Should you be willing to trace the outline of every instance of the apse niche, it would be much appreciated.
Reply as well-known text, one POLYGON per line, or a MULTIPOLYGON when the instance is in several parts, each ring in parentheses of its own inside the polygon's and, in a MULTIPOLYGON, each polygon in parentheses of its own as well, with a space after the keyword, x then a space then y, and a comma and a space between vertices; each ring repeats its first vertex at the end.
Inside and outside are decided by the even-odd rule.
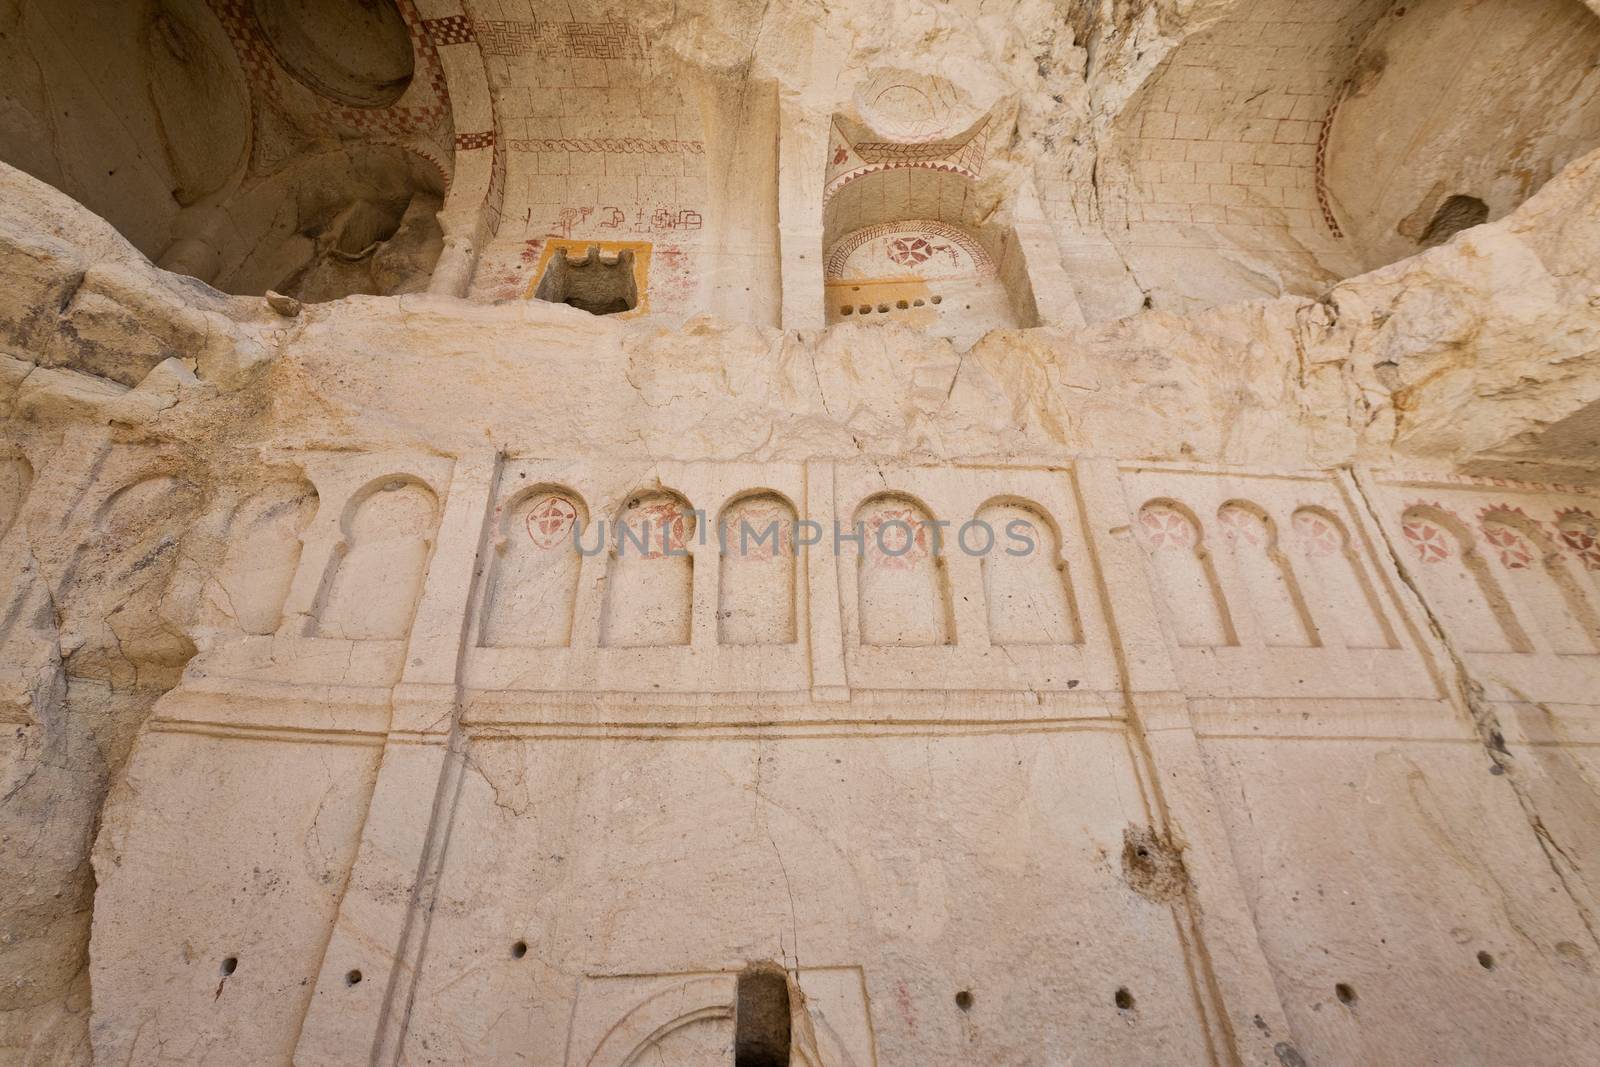
POLYGON ((64 191, 106 220, 151 261, 235 294, 257 295, 271 289, 316 302, 358 293, 396 293, 424 289, 443 244, 437 220, 446 182, 431 145, 449 142, 449 109, 434 80, 415 77, 420 51, 394 0, 266 0, 213 6, 204 0, 150 0, 113 4, 88 0, 21 0, 0 22, 0 159, 64 191))
MULTIPOLYGON (((1114 278, 1124 262, 1156 309, 1190 311, 1238 300, 1323 293, 1337 281, 1417 254, 1514 210, 1567 164, 1600 144, 1600 21, 1581 0, 1254 0, 1232 5, 1170 51, 1114 121, 1108 149, 1097 160, 1094 179, 1078 185, 1070 216, 1058 212, 1057 225, 1071 227, 1092 218, 1117 254, 1095 260, 1114 278)), ((1114 318, 1131 311, 1126 288, 1090 278, 1083 286, 1090 321, 1114 318)))
POLYGON ((1039 317, 1013 229, 1000 221, 997 198, 980 192, 992 117, 966 99, 946 79, 890 69, 868 78, 854 96, 854 113, 834 116, 824 197, 824 291, 827 323, 900 321, 967 347, 991 329, 1036 326, 1039 317))
POLYGON ((1445 241, 1462 230, 1509 214, 1568 163, 1600 144, 1600 20, 1578 0, 1492 0, 1464 5, 1454 0, 1416 0, 1389 8, 1367 35, 1334 116, 1327 147, 1326 182, 1333 212, 1369 268, 1385 264, 1445 241))

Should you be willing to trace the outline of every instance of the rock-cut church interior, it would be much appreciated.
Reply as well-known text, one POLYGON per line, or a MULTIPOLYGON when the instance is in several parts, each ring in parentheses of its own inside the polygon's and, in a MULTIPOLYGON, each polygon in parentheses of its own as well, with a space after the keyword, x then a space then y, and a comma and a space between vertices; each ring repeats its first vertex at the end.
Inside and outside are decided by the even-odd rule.
POLYGON ((1600 0, 0 0, 0 1066, 197 1064, 596 1067, 1526 1064, 1600 1063, 1600 0))

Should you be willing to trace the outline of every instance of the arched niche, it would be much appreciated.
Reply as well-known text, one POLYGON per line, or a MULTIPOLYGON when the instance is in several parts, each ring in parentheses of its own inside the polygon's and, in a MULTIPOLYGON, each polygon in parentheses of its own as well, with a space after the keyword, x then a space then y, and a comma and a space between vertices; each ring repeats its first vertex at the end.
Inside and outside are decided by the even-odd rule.
POLYGON ((994 645, 1073 644, 1082 643, 1082 627, 1074 591, 1063 555, 1059 529, 1042 508, 1032 502, 1005 500, 988 503, 975 514, 975 523, 956 532, 960 551, 980 553, 990 641, 994 645))
POLYGON ((1226 503, 1218 510, 1217 521, 1233 564, 1232 572, 1242 584, 1242 599, 1253 611, 1263 641, 1270 647, 1314 647, 1321 643, 1305 605, 1298 581, 1289 560, 1279 549, 1276 525, 1262 509, 1252 503, 1234 500, 1226 503))
POLYGON ((937 646, 953 643, 955 635, 948 582, 941 556, 941 535, 926 507, 905 495, 883 494, 864 501, 855 512, 853 531, 861 535, 862 543, 857 549, 857 597, 860 644, 876 646, 937 646))
POLYGON ((251 0, 250 6, 266 40, 281 66, 310 90, 354 108, 377 108, 396 103, 411 83, 415 70, 415 57, 408 27, 394 0, 251 0))
POLYGON ((1015 235, 1009 227, 989 220, 993 207, 980 199, 972 179, 954 170, 912 167, 868 171, 846 181, 827 199, 824 209, 824 278, 825 318, 828 323, 898 321, 953 340, 965 348, 991 329, 1038 325, 1037 310, 1015 235))
MULTIPOLYGON (((791 1067, 865 1067, 819 1012, 812 1013, 793 985, 782 995, 765 982, 751 982, 748 977, 766 969, 756 964, 740 975, 716 974, 687 977, 648 996, 608 1026, 594 1050, 574 1049, 578 1057, 574 1062, 590 1067, 645 1067, 653 1064, 768 1067, 786 1063, 791 1067), (760 1009, 759 1018, 769 1025, 754 1036, 768 1040, 752 1041, 740 1032, 740 1007, 745 1009, 745 1026, 756 1020, 751 1009, 760 1009), (786 1009, 790 1014, 787 1027, 776 1017, 786 1009), (788 1034, 787 1048, 777 1038, 785 1028, 788 1034)), ((782 982, 782 970, 774 972, 782 982)))
POLYGON ((1339 278, 1360 272, 1359 261, 1327 224, 1317 195, 1322 123, 1340 93, 1359 45, 1390 0, 1329 0, 1310 9, 1302 0, 1257 0, 1224 6, 1170 50, 1112 121, 1110 144, 1097 157, 1094 174, 1080 177, 1068 212, 1057 211, 1057 225, 1079 228, 1084 221, 1097 221, 1113 251, 1090 260, 1108 280, 1090 280, 1089 321, 1122 317, 1142 306, 1184 313, 1223 303, 1292 293, 1319 294, 1339 278))
POLYGON ((1578 509, 1568 509, 1557 516, 1557 530, 1562 543, 1572 557, 1576 566, 1587 573, 1596 590, 1600 593, 1600 521, 1592 513, 1578 509))
POLYGON ((1453 0, 1414 0, 1390 7, 1374 25, 1353 64, 1327 136, 1325 184, 1331 208, 1368 267, 1383 265, 1448 239, 1461 229, 1508 214, 1565 166, 1600 143, 1600 18, 1579 0, 1487 0, 1466 5, 1453 0))
POLYGON ((227 526, 227 545, 214 587, 210 592, 211 610, 229 619, 245 634, 264 635, 276 632, 282 620, 283 607, 299 563, 302 547, 301 536, 317 511, 318 499, 315 489, 303 479, 275 484, 247 498, 235 511, 227 526))
POLYGON ((1414 504, 1402 514, 1402 533, 1412 551, 1413 570, 1444 630, 1467 652, 1530 652, 1533 648, 1514 614, 1501 587, 1480 554, 1473 535, 1460 520, 1437 505, 1414 504))
POLYGON ((1172 500, 1158 499, 1144 504, 1138 515, 1139 533, 1154 566, 1167 616, 1178 644, 1183 647, 1237 646, 1238 642, 1228 606, 1198 519, 1184 506, 1172 500))
POLYGON ((502 507, 497 525, 493 556, 486 585, 479 643, 487 647, 563 647, 569 645, 582 561, 577 534, 590 523, 584 498, 566 486, 538 485, 520 492, 502 507))
POLYGON ((1512 508, 1490 508, 1480 516, 1479 529, 1488 553, 1498 564, 1498 576, 1522 618, 1528 620, 1542 632, 1553 651, 1559 654, 1593 654, 1600 650, 1600 620, 1578 580, 1546 534, 1529 517, 1512 508))
POLYGON ((1330 512, 1320 507, 1302 507, 1293 514, 1294 543, 1307 576, 1304 591, 1309 611, 1318 629, 1336 634, 1348 648, 1397 649, 1397 638, 1381 607, 1375 588, 1344 524, 1330 512))
POLYGON ((164 549, 176 546, 176 527, 195 512, 201 500, 201 494, 193 485, 177 477, 163 474, 149 476, 127 485, 111 495, 96 513, 96 541, 91 547, 98 552, 122 553, 149 540, 159 541, 164 549))
POLYGON ((181 555, 182 541, 202 508, 203 494, 186 480, 166 474, 154 474, 139 479, 113 492, 95 512, 92 534, 79 546, 54 595, 65 646, 73 647, 67 669, 75 676, 115 681, 171 681, 195 650, 193 643, 161 611, 181 555))
POLYGON ((1600 71, 1595 67, 1597 18, 1581 0, 1334 0, 1309 6, 1302 0, 1259 0, 1224 6, 1171 49, 1115 117, 1092 174, 1069 181, 1070 201, 1053 207, 1058 226, 1086 233, 1086 246, 1101 232, 1114 251, 1075 254, 1116 282, 1087 281, 1089 321, 1121 317, 1134 309, 1129 288, 1158 310, 1181 311, 1288 293, 1317 297, 1337 281, 1417 253, 1477 218, 1498 219, 1520 204, 1563 166, 1600 143, 1600 71))
POLYGON ((333 561, 314 628, 318 637, 354 640, 401 640, 408 635, 430 559, 438 518, 438 501, 430 487, 407 475, 378 480, 355 495, 346 507, 341 522, 342 541, 333 561))
POLYGON ((32 484, 33 470, 27 459, 20 455, 0 456, 0 537, 4 537, 18 519, 32 484))
POLYGON ((691 641, 694 571, 691 549, 699 533, 695 513, 683 496, 669 490, 644 490, 631 497, 615 517, 608 533, 609 552, 600 641, 604 647, 640 647, 688 645, 691 641))
POLYGON ((796 595, 796 509, 786 498, 774 492, 762 491, 741 496, 723 509, 719 524, 718 641, 728 645, 792 644, 797 640, 796 595))

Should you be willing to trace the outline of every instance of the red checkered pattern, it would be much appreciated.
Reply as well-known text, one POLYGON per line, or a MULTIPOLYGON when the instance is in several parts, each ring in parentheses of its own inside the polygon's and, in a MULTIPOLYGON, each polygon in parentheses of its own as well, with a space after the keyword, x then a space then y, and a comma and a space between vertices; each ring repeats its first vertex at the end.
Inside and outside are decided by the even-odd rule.
MULTIPOLYGON (((431 136, 442 142, 443 128, 449 117, 449 94, 437 49, 429 30, 429 23, 457 32, 471 33, 471 21, 462 16, 424 22, 410 0, 395 0, 411 34, 418 60, 418 76, 407 96, 419 102, 408 107, 360 108, 344 106, 320 96, 315 97, 318 117, 328 124, 389 137, 431 136)), ((234 47, 254 89, 265 98, 275 101, 282 99, 282 79, 288 76, 277 61, 248 0, 208 0, 234 47)))
POLYGON ((437 49, 414 5, 408 0, 396 0, 396 4, 410 31, 417 57, 417 76, 404 97, 418 102, 407 106, 369 109, 346 107, 318 97, 318 114, 322 121, 349 131, 367 134, 374 142, 398 146, 426 161, 436 170, 448 190, 454 169, 445 161, 452 156, 448 128, 450 116, 449 94, 437 49))
POLYGON ((271 97, 276 97, 279 68, 274 55, 261 29, 249 0, 208 0, 210 8, 217 17, 235 50, 251 86, 271 97))
POLYGON ((422 24, 425 32, 435 46, 459 45, 473 43, 477 38, 472 20, 463 14, 441 18, 424 20, 422 24))
MULTIPOLYGON (((352 134, 363 135, 372 143, 390 144, 404 149, 433 166, 447 189, 453 173, 453 151, 494 148, 497 159, 490 192, 491 201, 504 196, 504 149, 497 143, 493 130, 451 136, 451 110, 449 92, 438 50, 439 46, 471 44, 478 40, 478 28, 466 14, 423 20, 412 0, 396 0, 396 5, 410 33, 416 57, 416 74, 403 99, 407 103, 383 108, 353 108, 313 93, 313 115, 324 136, 343 138, 352 134)), ((285 86, 293 80, 279 63, 249 0, 206 0, 229 37, 252 88, 252 141, 260 145, 263 100, 282 107, 291 107, 298 96, 285 96, 285 86)), ((282 164, 258 155, 251 168, 259 173, 272 171, 282 164)))

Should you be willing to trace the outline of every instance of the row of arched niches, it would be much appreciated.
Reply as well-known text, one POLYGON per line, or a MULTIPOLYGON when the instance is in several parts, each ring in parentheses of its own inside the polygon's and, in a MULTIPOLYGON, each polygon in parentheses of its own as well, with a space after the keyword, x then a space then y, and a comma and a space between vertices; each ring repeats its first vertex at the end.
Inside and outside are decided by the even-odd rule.
MULTIPOLYGON (((239 495, 203 494, 174 475, 152 473, 103 496, 74 568, 93 567, 138 611, 169 604, 180 557, 221 560, 197 572, 196 608, 183 625, 202 649, 264 641, 272 661, 314 675, 333 649, 364 647, 373 672, 398 671, 416 633, 464 633, 468 684, 485 689, 692 692, 863 689, 1114 689, 1120 684, 1114 647, 1162 646, 1189 692, 1434 696, 1439 674, 1418 655, 1441 633, 1450 653, 1493 660, 1534 687, 1593 686, 1600 647, 1600 502, 1575 490, 1439 481, 1375 480, 1365 497, 1349 475, 1274 476, 1082 462, 1073 468, 892 468, 860 464, 631 464, 480 458, 299 456, 281 479, 239 495)), ((0 519, 8 530, 26 519, 32 465, 12 455, 0 480, 0 519)))

